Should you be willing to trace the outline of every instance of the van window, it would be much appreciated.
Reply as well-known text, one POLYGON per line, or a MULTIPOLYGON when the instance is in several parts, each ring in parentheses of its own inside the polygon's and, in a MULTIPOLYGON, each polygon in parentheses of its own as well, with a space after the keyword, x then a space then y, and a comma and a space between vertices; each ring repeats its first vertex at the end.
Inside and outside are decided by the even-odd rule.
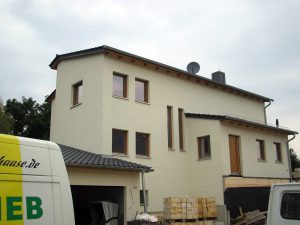
POLYGON ((296 220, 300 220, 300 193, 285 193, 282 198, 281 209, 281 216, 286 219, 296 220))

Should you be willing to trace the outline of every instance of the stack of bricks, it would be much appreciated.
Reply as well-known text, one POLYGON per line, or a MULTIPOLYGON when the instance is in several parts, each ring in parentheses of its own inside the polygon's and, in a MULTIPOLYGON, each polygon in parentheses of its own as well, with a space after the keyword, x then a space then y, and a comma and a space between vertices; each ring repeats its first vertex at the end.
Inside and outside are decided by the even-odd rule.
POLYGON ((170 197, 164 199, 164 218, 168 220, 180 220, 197 219, 198 217, 198 205, 197 198, 183 197, 182 198, 176 197, 170 197))
POLYGON ((170 197, 164 199, 164 210, 163 214, 165 220, 169 221, 169 225, 212 225, 214 220, 208 220, 217 216, 216 205, 215 198, 209 197, 211 198, 201 198, 181 197, 183 198, 177 197, 170 197))
POLYGON ((217 213, 216 204, 215 198, 211 197, 207 198, 198 198, 198 218, 213 218, 217 217, 217 213))

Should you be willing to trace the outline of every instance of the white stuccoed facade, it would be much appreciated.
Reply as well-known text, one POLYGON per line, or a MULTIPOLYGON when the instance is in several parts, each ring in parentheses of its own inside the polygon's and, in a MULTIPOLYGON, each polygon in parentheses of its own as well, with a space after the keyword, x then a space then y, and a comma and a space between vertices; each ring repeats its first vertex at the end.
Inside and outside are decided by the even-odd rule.
MULTIPOLYGON (((112 128, 128 130, 128 155, 115 157, 153 167, 154 172, 146 174, 146 188, 149 192, 149 211, 157 212, 163 210, 163 198, 170 196, 215 196, 219 205, 224 205, 224 176, 231 175, 228 134, 240 136, 240 148, 241 176, 246 177, 264 178, 281 178, 285 180, 289 178, 289 171, 286 146, 287 133, 273 132, 269 129, 265 130, 225 123, 218 120, 214 120, 184 117, 184 151, 180 151, 179 145, 178 108, 182 108, 185 113, 193 113, 217 115, 230 115, 256 122, 265 123, 265 103, 257 98, 244 96, 200 83, 193 79, 172 71, 167 72, 163 69, 147 63, 146 65, 136 60, 132 62, 125 57, 116 57, 112 54, 94 54, 60 61, 57 67, 56 95, 52 102, 51 133, 51 141, 62 144, 79 148, 99 154, 112 155, 112 128), (113 75, 114 71, 128 76, 128 99, 113 97, 113 75), (150 157, 141 158, 135 154, 135 132, 150 133, 150 157), (149 81, 149 103, 140 103, 135 101, 135 77, 149 81), (210 135, 211 147, 211 160, 198 160, 197 137, 210 135), (72 108, 72 85, 83 80, 83 89, 82 104, 72 108), (167 106, 173 106, 173 149, 168 149, 167 120, 167 106), (259 162, 256 147, 256 139, 265 140, 266 161, 259 162), (275 162, 276 155, 273 142, 282 143, 282 163, 275 162)), ((95 173, 86 173, 79 178, 88 180, 95 173)), ((129 209, 128 214, 133 215, 137 207, 129 209)), ((72 176, 70 181, 78 179, 72 176)), ((138 197, 138 190, 133 194, 138 197)), ((101 184, 106 183, 102 179, 101 184)), ((138 210, 143 211, 141 206, 138 210)))

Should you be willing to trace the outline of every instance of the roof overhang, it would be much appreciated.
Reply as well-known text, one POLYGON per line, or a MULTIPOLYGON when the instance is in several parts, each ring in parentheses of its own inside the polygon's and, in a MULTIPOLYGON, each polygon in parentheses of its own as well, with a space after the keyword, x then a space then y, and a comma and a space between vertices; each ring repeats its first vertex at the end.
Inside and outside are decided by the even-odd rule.
POLYGON ((124 60, 130 63, 134 63, 147 68, 156 70, 169 75, 188 79, 189 80, 209 87, 217 89, 244 97, 263 102, 269 102, 273 101, 273 99, 260 95, 226 84, 222 84, 209 79, 202 76, 192 74, 180 69, 158 62, 149 59, 133 54, 108 46, 104 45, 99 47, 87 49, 59 55, 56 56, 49 65, 51 69, 57 69, 58 64, 62 61, 70 59, 99 54, 104 54, 122 60, 124 60))
POLYGON ((76 148, 64 145, 59 144, 62 152, 65 163, 67 166, 84 167, 95 168, 100 169, 121 170, 125 171, 144 172, 153 172, 154 170, 150 167, 140 164, 119 159, 114 157, 110 157, 86 151, 76 148))
POLYGON ((208 119, 213 120, 219 120, 224 123, 226 124, 233 125, 238 125, 243 127, 248 128, 258 129, 262 131, 270 131, 287 135, 294 135, 298 134, 298 132, 283 128, 279 127, 275 127, 270 125, 252 121, 247 120, 230 116, 224 115, 219 115, 201 114, 189 113, 185 113, 185 116, 188 118, 208 119))

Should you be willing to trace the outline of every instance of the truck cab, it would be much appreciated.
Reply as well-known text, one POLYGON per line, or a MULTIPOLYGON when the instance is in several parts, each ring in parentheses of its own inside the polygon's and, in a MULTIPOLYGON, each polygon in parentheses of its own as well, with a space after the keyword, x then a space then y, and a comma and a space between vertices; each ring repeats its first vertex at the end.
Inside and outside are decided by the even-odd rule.
POLYGON ((268 210, 267 225, 300 225, 300 183, 289 183, 287 184, 274 184, 271 189, 270 193, 269 204, 268 210))
POLYGON ((13 136, 0 134, 0 225, 17 225, 21 224, 28 225, 74 225, 73 205, 69 182, 65 165, 59 146, 52 142, 13 136))

